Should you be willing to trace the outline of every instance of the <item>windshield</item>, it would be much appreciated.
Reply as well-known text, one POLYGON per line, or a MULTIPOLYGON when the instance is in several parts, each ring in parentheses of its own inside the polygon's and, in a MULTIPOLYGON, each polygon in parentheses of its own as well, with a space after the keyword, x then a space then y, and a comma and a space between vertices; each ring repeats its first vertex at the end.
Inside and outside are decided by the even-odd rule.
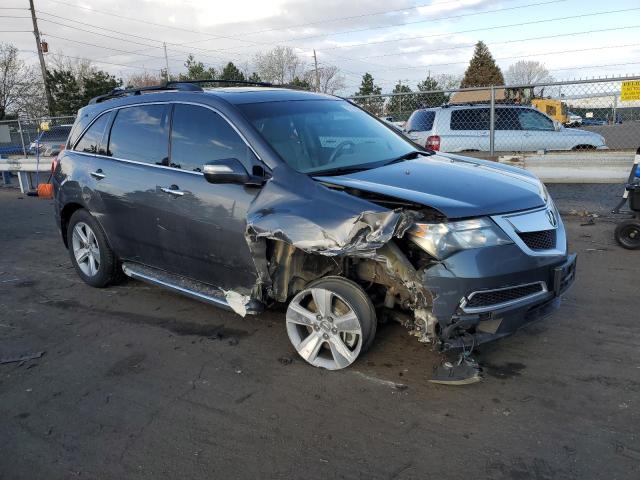
POLYGON ((392 160, 416 150, 416 146, 355 106, 345 101, 337 100, 305 100, 301 101, 268 102, 251 104, 242 104, 238 106, 270 145, 288 165, 300 172, 311 173, 358 168, 370 168, 379 163, 392 160))

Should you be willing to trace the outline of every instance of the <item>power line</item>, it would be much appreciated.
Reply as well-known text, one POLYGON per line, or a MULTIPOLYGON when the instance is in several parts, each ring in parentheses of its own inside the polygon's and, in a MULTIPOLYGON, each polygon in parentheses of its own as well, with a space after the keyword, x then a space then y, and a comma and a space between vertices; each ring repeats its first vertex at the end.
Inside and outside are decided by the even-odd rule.
POLYGON ((334 50, 344 48, 351 48, 361 46, 367 46, 409 40, 447 36, 464 33, 468 33, 482 31, 487 31, 529 25, 574 19, 610 14, 615 13, 620 13, 640 10, 640 7, 625 9, 613 10, 584 14, 561 17, 510 24, 500 25, 488 27, 436 34, 408 37, 386 40, 369 42, 356 44, 342 45, 318 49, 318 51, 334 50))
MULTIPOLYGON (((117 63, 100 61, 83 57, 74 56, 68 55, 61 53, 52 51, 50 54, 51 55, 63 57, 71 59, 87 61, 87 62, 94 63, 116 66, 128 68, 134 68, 138 69, 147 70, 160 71, 160 69, 154 68, 150 68, 142 66, 134 65, 129 65, 117 63)), ((28 50, 20 50, 20 52, 31 53, 37 53, 36 51, 28 50)))

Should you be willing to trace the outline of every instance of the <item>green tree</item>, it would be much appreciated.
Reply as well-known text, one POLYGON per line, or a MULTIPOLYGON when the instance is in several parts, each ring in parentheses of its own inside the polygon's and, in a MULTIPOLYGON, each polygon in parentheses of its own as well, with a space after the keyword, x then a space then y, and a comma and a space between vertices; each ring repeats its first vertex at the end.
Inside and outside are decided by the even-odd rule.
MULTIPOLYGON (((386 108, 387 114, 393 116, 397 120, 406 120, 409 116, 417 107, 417 99, 416 95, 400 95, 396 96, 392 96, 389 101, 386 108)), ((392 93, 401 94, 405 94, 412 93, 412 89, 408 85, 398 82, 394 88, 392 93)))
POLYGON ((191 53, 187 58, 184 65, 187 70, 186 75, 185 73, 181 73, 178 78, 180 80, 200 80, 213 79, 217 78, 217 74, 216 70, 212 67, 207 68, 203 63, 195 60, 194 56, 191 53))
POLYGON ((61 69, 52 69, 46 71, 47 81, 50 86, 53 103, 51 106, 51 115, 65 115, 74 114, 83 106, 82 102, 83 98, 78 79, 71 70, 61 69))
POLYGON ((218 79, 222 80, 233 81, 244 81, 246 80, 245 76, 232 62, 228 62, 228 63, 224 68, 221 73, 218 79))
POLYGON ((443 87, 439 84, 438 80, 430 76, 429 76, 417 85, 418 92, 433 92, 431 93, 423 93, 416 95, 416 108, 422 108, 435 107, 440 106, 448 102, 448 95, 441 91, 443 87))
POLYGON ((354 102, 360 105, 370 112, 378 116, 383 114, 384 98, 376 95, 381 95, 382 91, 381 87, 376 85, 373 76, 367 72, 363 76, 359 90, 355 92, 355 96, 369 96, 369 98, 355 99, 354 102))
POLYGON ((469 87, 498 85, 504 85, 504 79, 503 74, 493 58, 487 46, 481 40, 476 44, 473 56, 461 82, 461 88, 469 87))
POLYGON ((253 72, 248 78, 247 80, 251 82, 255 82, 259 83, 263 81, 262 80, 260 76, 257 72, 253 72))
POLYGON ((122 85, 122 80, 117 79, 106 72, 99 70, 93 70, 88 72, 86 76, 82 80, 83 87, 82 91, 83 101, 87 102, 93 97, 107 93, 119 86, 122 85))
POLYGON ((306 80, 302 79, 297 76, 295 76, 289 84, 291 87, 310 91, 313 90, 312 85, 306 80))

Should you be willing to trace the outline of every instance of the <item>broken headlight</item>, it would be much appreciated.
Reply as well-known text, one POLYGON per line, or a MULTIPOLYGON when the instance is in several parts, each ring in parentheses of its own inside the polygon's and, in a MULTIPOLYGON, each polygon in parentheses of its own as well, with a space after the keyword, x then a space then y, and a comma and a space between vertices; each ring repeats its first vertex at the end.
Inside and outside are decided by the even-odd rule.
POLYGON ((511 239, 494 223, 488 218, 478 218, 474 219, 441 223, 416 223, 408 232, 411 240, 432 256, 438 259, 443 259, 460 250, 508 244, 513 243, 511 239))

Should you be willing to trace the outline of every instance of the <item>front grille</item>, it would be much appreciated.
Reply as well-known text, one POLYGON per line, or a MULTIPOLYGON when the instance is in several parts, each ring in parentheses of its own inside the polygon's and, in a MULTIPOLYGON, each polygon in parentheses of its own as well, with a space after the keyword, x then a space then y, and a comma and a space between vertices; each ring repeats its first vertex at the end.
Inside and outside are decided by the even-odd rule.
POLYGON ((535 283, 531 284, 518 286, 495 290, 482 291, 474 292, 464 306, 464 310, 479 308, 488 307, 505 303, 524 298, 545 291, 543 283, 535 283))
POLYGON ((532 250, 546 250, 555 248, 556 244, 556 229, 551 230, 546 230, 531 232, 524 232, 518 234, 525 244, 532 250))

